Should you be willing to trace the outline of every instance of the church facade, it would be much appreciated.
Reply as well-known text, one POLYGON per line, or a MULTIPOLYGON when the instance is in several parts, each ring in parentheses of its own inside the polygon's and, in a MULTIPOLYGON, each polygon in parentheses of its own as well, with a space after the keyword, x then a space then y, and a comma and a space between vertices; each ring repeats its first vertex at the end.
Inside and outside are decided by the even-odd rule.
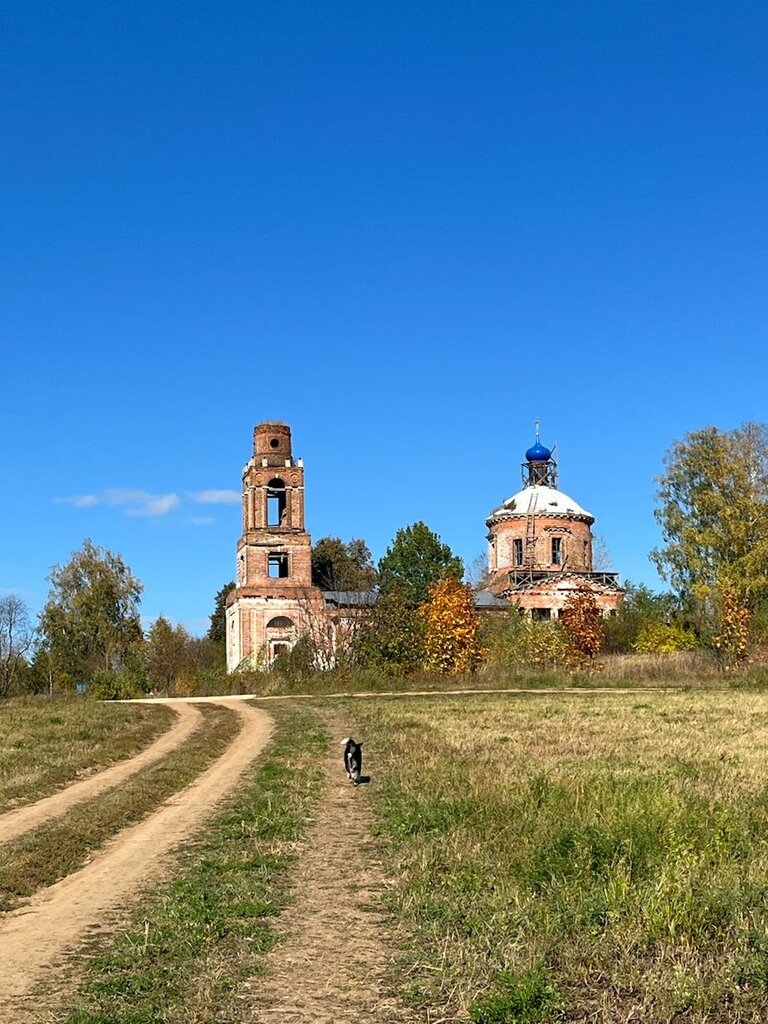
MULTIPOLYGON (((242 534, 237 545, 236 587, 228 595, 226 613, 227 671, 270 664, 281 654, 290 650, 302 634, 309 632, 317 639, 316 650, 326 650, 329 667, 348 627, 377 599, 372 592, 324 592, 312 585, 311 538, 305 526, 305 488, 303 460, 294 458, 290 426, 273 420, 256 425, 253 435, 253 454, 244 467, 242 477, 242 534)), ((482 611, 502 611, 514 604, 533 618, 556 619, 573 589, 588 587, 604 615, 613 613, 624 595, 616 573, 593 570, 592 515, 557 488, 557 465, 553 453, 537 440, 526 453, 522 489, 494 510, 487 520, 489 549, 488 576, 485 586, 476 593, 476 607, 482 611)))
POLYGON ((498 599, 517 604, 523 612, 538 619, 556 619, 574 589, 589 589, 604 616, 615 612, 624 595, 616 572, 594 571, 592 526, 595 517, 557 487, 557 465, 553 451, 541 444, 537 436, 536 442, 526 453, 522 468, 523 488, 494 510, 486 521, 488 529, 488 580, 484 589, 486 606, 498 605, 498 599))

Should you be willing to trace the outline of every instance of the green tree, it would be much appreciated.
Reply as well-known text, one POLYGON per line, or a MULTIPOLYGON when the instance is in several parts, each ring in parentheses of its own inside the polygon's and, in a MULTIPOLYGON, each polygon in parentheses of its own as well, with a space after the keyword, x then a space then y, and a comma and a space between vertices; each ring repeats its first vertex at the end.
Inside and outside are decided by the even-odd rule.
POLYGON ((443 580, 450 578, 461 579, 463 574, 463 563, 439 537, 422 522, 417 522, 398 531, 391 546, 379 562, 379 580, 381 591, 385 594, 398 589, 410 606, 415 607, 428 600, 430 588, 443 580))
POLYGON ((209 616, 210 624, 207 634, 207 638, 214 644, 224 645, 226 640, 226 603, 228 595, 236 586, 234 582, 230 581, 223 586, 217 593, 215 597, 215 605, 213 613, 209 616))
POLYGON ((0 597, 0 697, 8 696, 16 681, 27 666, 25 658, 33 643, 34 632, 30 622, 27 606, 21 598, 13 593, 0 597))
POLYGON ((181 625, 174 627, 166 617, 160 615, 153 623, 147 635, 145 649, 147 672, 150 685, 154 688, 163 692, 168 692, 176 679, 190 663, 190 648, 192 639, 186 629, 181 625))
POLYGON ((615 615, 605 620, 606 636, 605 650, 609 653, 625 653, 633 650, 640 634, 646 627, 659 623, 682 627, 680 603, 675 595, 668 592, 657 594, 644 584, 635 585, 629 579, 624 585, 624 596, 615 615))
POLYGON ((377 573, 372 561, 370 550, 362 539, 354 539, 346 543, 339 538, 323 537, 313 546, 311 560, 313 585, 325 591, 363 591, 373 589, 377 581, 377 573))
POLYGON ((541 671, 555 669, 563 662, 567 645, 566 637, 556 621, 535 620, 522 613, 519 607, 512 606, 508 612, 484 616, 481 620, 480 640, 487 653, 487 662, 512 671, 531 670, 541 671))
POLYGON ((51 585, 47 602, 40 616, 40 630, 43 646, 50 654, 57 676, 65 675, 75 682, 90 680, 97 671, 113 672, 122 670, 129 655, 140 650, 143 638, 138 609, 142 587, 121 557, 86 540, 80 550, 74 553, 67 564, 54 566, 48 578, 51 585))
POLYGON ((401 590, 394 589, 382 595, 358 629, 355 640, 355 656, 357 661, 364 666, 395 676, 407 675, 421 667, 424 657, 424 645, 425 623, 418 610, 409 604, 401 590))
POLYGON ((658 479, 656 519, 661 527, 664 544, 650 554, 660 573, 688 605, 707 608, 712 605, 721 589, 729 587, 746 608, 753 609, 768 593, 768 426, 749 423, 736 430, 724 432, 712 427, 689 433, 684 440, 675 442, 665 460, 665 471, 658 479))

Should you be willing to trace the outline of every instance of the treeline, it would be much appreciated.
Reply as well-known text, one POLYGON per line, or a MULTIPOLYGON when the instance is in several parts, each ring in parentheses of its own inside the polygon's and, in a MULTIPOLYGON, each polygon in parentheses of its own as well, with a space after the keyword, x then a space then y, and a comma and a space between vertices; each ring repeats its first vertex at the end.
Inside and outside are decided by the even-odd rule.
POLYGON ((32 623, 25 603, 14 594, 0 598, 0 696, 25 693, 87 692, 101 698, 131 697, 154 690, 195 693, 202 683, 216 683, 224 663, 223 630, 219 628, 227 588, 216 596, 216 606, 207 635, 199 638, 160 615, 144 634, 139 611, 143 586, 120 556, 87 540, 65 565, 53 566, 49 578, 51 585, 48 599, 36 625, 32 623))
MULTIPOLYGON (((419 671, 470 672, 488 667, 509 671, 596 671, 604 655, 702 652, 718 668, 734 668, 753 660, 768 661, 768 427, 751 423, 727 433, 713 427, 691 433, 671 447, 659 478, 655 516, 661 528, 662 544, 649 555, 671 590, 661 594, 627 582, 624 600, 614 617, 601 619, 587 590, 576 590, 558 622, 535 622, 514 609, 476 614, 471 588, 462 582, 463 562, 421 521, 400 530, 376 567, 364 540, 319 539, 312 552, 312 581, 320 590, 369 594, 356 613, 331 620, 307 601, 307 628, 292 651, 254 668, 286 676, 310 677, 318 672, 364 670, 402 677, 419 671)), ((138 610, 143 587, 120 556, 86 541, 66 564, 51 569, 49 598, 35 626, 22 599, 12 594, 0 598, 0 694, 73 690, 83 686, 100 697, 116 697, 148 692, 186 694, 213 692, 233 685, 225 677, 225 606, 232 582, 216 593, 208 633, 199 638, 161 616, 144 633, 138 610)))
MULTIPOLYGON (((151 692, 189 695, 226 689, 225 622, 226 600, 235 583, 227 583, 215 596, 209 629, 204 637, 197 637, 160 615, 144 633, 139 612, 143 586, 120 555, 86 541, 66 564, 52 567, 48 600, 34 628, 24 602, 13 594, 0 599, 0 695, 84 690, 100 698, 122 698, 151 692)), ((311 657, 313 669, 357 663, 366 651, 380 650, 382 664, 398 665, 403 672, 414 661, 414 651, 421 650, 421 620, 415 614, 434 584, 451 578, 457 584, 463 572, 463 563, 423 522, 401 529, 377 568, 364 541, 324 538, 315 545, 312 558, 312 584, 324 590, 369 592, 377 594, 375 624, 366 617, 370 628, 363 645, 362 630, 355 629, 354 652, 344 629, 325 631, 326 621, 308 614, 308 633, 290 656, 290 664, 303 665, 311 657), (337 636, 332 654, 320 657, 320 634, 337 636), (410 629, 406 624, 413 613, 415 647, 409 647, 410 629)), ((362 626, 362 615, 354 625, 362 626)))

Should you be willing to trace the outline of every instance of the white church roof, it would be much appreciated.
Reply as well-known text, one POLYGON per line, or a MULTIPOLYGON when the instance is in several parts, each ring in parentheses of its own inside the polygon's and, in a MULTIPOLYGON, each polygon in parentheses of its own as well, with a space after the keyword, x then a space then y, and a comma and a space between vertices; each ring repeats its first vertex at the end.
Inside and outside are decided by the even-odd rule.
POLYGON ((526 516, 531 512, 536 515, 571 515, 594 520, 594 516, 579 505, 571 498, 559 490, 543 485, 533 485, 525 488, 508 499, 500 506, 493 511, 492 517, 526 516))

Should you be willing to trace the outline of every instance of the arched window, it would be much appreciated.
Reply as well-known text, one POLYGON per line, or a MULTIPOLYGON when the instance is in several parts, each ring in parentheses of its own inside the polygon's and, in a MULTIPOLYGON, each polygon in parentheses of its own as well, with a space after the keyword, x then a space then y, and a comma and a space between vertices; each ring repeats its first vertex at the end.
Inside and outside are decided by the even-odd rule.
POLYGON ((294 628, 294 622, 289 618, 285 616, 276 616, 267 623, 267 629, 278 629, 285 630, 294 628))
POLYGON ((267 526, 279 526, 283 525, 287 510, 287 499, 285 482, 280 478, 276 477, 269 481, 267 488, 267 526))

